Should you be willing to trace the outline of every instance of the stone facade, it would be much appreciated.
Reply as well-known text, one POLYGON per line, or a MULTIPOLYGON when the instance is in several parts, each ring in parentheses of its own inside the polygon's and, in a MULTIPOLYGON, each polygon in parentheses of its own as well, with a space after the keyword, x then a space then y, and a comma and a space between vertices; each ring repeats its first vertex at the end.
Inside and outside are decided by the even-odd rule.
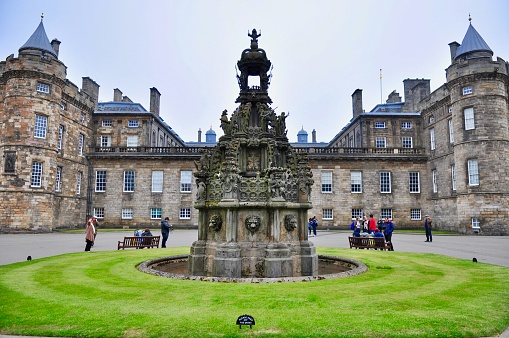
MULTIPOLYGON (((66 67, 58 58, 59 41, 37 45, 30 38, 15 58, 13 54, 0 64, 0 231, 50 231, 55 228, 82 226, 88 216, 101 212, 100 222, 105 226, 126 227, 159 226, 158 210, 170 218, 173 225, 193 226, 198 224, 198 211, 193 207, 199 193, 193 173, 197 171, 195 164, 210 144, 203 142, 186 143, 160 118, 159 93, 154 87, 150 89, 150 112, 115 89, 113 102, 97 103, 99 87, 91 78, 84 77, 81 90, 66 78, 66 67), (130 192, 124 191, 125 171, 133 172, 130 192), (159 179, 155 172, 162 172, 162 191, 153 191, 153 180, 159 179), (105 173, 106 181, 97 183, 97 171, 105 173)), ((346 229, 355 213, 374 214, 377 219, 383 214, 393 217, 398 228, 421 228, 425 214, 432 215, 436 228, 468 234, 509 235, 509 153, 508 64, 502 58, 493 58, 493 53, 471 25, 461 45, 455 42, 450 44, 451 62, 446 71, 447 82, 431 93, 427 79, 404 79, 404 102, 397 92, 391 93, 386 103, 378 105, 369 112, 362 109, 362 89, 357 89, 352 96, 353 118, 329 143, 304 142, 293 144, 295 152, 307 152, 314 179, 311 194, 312 207, 307 214, 318 216, 320 226, 336 226, 346 229), (381 193, 382 182, 388 190, 381 193)), ((267 86, 270 79, 265 77, 260 85, 267 86)), ((35 33, 41 33, 42 22, 35 33)))

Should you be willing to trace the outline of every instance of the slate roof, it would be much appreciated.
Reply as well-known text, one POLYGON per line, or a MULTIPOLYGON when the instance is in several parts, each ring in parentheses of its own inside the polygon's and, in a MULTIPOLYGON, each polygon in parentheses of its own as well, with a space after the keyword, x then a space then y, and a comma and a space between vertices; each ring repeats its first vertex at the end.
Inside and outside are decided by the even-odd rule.
POLYGON ((469 27, 461 44, 457 49, 455 59, 459 58, 460 56, 470 52, 479 51, 489 52, 493 56, 493 52, 484 40, 480 35, 475 29, 471 23, 470 23, 469 27))
POLYGON ((49 53, 58 58, 55 51, 48 38, 45 31, 42 20, 41 21, 34 33, 32 35, 22 47, 21 46, 18 52, 27 49, 34 49, 44 51, 49 53))

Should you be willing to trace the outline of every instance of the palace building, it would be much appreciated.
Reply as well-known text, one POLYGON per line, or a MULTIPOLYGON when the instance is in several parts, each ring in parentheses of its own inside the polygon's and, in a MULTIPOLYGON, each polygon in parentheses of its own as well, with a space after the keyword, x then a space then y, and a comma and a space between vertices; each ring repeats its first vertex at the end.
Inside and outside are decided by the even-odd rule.
MULTIPOLYGON (((33 34, 18 50, 18 56, 10 55, 0 65, 0 231, 49 231, 53 229, 82 227, 89 216, 98 217, 102 226, 134 228, 157 225, 167 215, 173 225, 194 226, 198 225, 198 211, 194 207, 199 193, 194 174, 199 171, 200 160, 218 141, 212 128, 206 132, 204 143, 198 131, 198 142, 185 142, 160 116, 160 92, 150 87, 150 110, 126 97, 119 89, 114 89, 112 102, 98 102, 99 84, 85 76, 80 88, 66 78, 66 66, 59 58, 60 40, 48 41, 42 20, 33 34)), ((297 142, 291 144, 297 154, 305 153, 314 179, 310 197, 313 206, 308 215, 317 215, 321 227, 348 228, 352 218, 372 214, 393 219, 399 228, 422 228, 425 213, 433 216, 435 228, 466 234, 509 235, 509 112, 508 63, 495 55, 483 38, 470 23, 461 44, 454 42, 449 44, 451 63, 446 66, 446 83, 431 93, 429 79, 404 79, 404 97, 393 91, 385 102, 368 111, 363 109, 361 88, 352 93, 352 120, 329 142, 317 142, 314 130, 311 143, 304 128, 297 134, 297 142)), ((243 81, 239 78, 241 92, 247 90, 243 81)), ((261 87, 271 79, 260 78, 261 87)))

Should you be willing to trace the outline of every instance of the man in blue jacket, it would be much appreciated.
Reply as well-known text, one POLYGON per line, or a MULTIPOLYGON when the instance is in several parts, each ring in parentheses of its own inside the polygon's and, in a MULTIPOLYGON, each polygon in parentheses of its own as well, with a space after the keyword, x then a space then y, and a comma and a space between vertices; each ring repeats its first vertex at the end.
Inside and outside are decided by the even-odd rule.
POLYGON ((162 248, 166 248, 166 243, 169 236, 169 231, 170 233, 171 225, 167 222, 169 221, 169 217, 166 217, 161 223, 161 234, 163 239, 162 242, 162 248))
POLYGON ((394 224, 389 218, 385 218, 385 224, 384 235, 386 242, 391 242, 392 236, 392 234, 394 230, 394 224))

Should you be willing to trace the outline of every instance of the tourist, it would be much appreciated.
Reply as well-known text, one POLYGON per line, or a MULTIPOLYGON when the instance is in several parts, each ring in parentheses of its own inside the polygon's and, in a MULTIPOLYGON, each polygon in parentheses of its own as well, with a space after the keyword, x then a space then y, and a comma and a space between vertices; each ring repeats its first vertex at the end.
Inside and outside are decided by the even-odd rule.
POLYGON ((390 219, 386 217, 385 219, 385 223, 383 232, 386 242, 391 242, 392 238, 392 234, 394 230, 394 223, 390 219))
POLYGON ((372 234, 377 228, 376 221, 373 216, 373 214, 370 214, 370 216, 368 228, 368 233, 372 234))
POLYGON ((162 221, 161 222, 161 234, 163 239, 162 242, 162 248, 166 248, 166 243, 169 236, 169 233, 172 226, 168 223, 169 219, 169 217, 167 217, 162 221))
POLYGON ((86 244, 85 251, 90 251, 90 250, 94 243, 95 237, 96 232, 93 220, 94 219, 90 218, 87 220, 86 229, 86 237, 85 235, 86 244))
POLYGON ((375 239, 377 237, 383 238, 384 236, 385 235, 381 232, 380 231, 379 229, 375 229, 374 234, 375 239))
POLYGON ((313 218, 312 217, 308 219, 308 225, 309 237, 313 236, 312 235, 312 222, 313 218))
POLYGON ((153 236, 149 228, 146 228, 142 234, 140 235, 143 236, 153 236))
POLYGON ((352 235, 354 237, 361 237, 360 233, 361 229, 360 227, 356 227, 352 235))
POLYGON ((367 217, 367 216, 364 215, 363 218, 362 228, 362 232, 368 232, 368 227, 369 221, 367 217))
POLYGON ((425 220, 424 224, 426 235, 426 241, 424 242, 432 242, 432 221, 430 216, 426 214, 425 216, 425 220))
POLYGON ((316 229, 317 231, 318 222, 316 216, 313 216, 312 220, 311 218, 311 223, 313 234, 312 236, 317 236, 317 232, 316 229))

